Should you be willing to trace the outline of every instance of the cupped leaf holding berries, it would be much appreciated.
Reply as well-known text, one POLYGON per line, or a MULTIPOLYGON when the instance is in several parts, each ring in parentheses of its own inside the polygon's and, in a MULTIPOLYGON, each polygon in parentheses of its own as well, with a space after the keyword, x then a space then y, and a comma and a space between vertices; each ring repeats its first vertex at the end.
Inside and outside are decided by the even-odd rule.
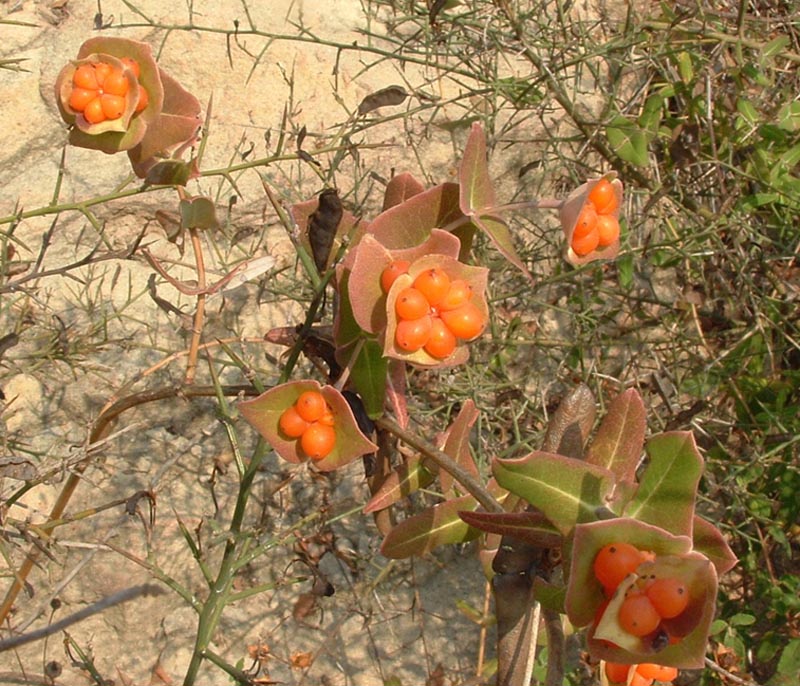
POLYGON ((270 443, 278 455, 289 462, 300 463, 312 460, 316 469, 323 471, 331 471, 377 450, 377 446, 365 436, 359 428, 352 410, 342 393, 331 386, 322 386, 314 380, 302 380, 279 385, 252 399, 239 403, 238 408, 243 417, 270 443), (308 399, 309 411, 313 414, 305 414, 306 410, 297 405, 304 399, 308 399), (333 440, 328 443, 331 432, 326 429, 332 429, 333 440), (319 403, 319 410, 311 407, 319 403))
POLYGON ((560 218, 565 241, 565 258, 571 264, 576 266, 600 259, 613 259, 619 254, 620 244, 620 231, 619 218, 623 194, 622 182, 611 172, 598 179, 589 180, 574 190, 563 203, 560 210, 560 218))
POLYGON ((71 127, 69 141, 71 145, 112 153, 127 151, 136 174, 143 179, 163 159, 178 155, 188 146, 195 142, 200 126, 200 105, 196 98, 158 67, 148 44, 130 39, 98 36, 87 41, 80 47, 76 58, 63 68, 57 78, 55 86, 56 101, 62 117, 71 127))

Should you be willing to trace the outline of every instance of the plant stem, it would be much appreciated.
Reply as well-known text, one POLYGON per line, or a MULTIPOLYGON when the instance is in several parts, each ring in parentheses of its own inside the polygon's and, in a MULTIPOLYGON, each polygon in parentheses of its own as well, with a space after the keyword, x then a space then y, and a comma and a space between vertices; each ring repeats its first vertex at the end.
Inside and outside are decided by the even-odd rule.
MULTIPOLYGON (((197 297, 197 305, 192 328, 192 335, 184 383, 188 385, 193 383, 196 373, 198 352, 204 323, 206 293, 202 292, 197 297)), ((190 226, 189 233, 194 253, 197 273, 198 288, 204 290, 206 286, 206 276, 202 246, 198 230, 190 226)))
POLYGON ((461 467, 445 453, 415 434, 403 428, 393 420, 387 417, 383 417, 375 421, 377 425, 393 434, 405 443, 419 451, 452 476, 468 493, 474 497, 487 512, 496 513, 501 513, 505 512, 502 506, 478 479, 461 467))

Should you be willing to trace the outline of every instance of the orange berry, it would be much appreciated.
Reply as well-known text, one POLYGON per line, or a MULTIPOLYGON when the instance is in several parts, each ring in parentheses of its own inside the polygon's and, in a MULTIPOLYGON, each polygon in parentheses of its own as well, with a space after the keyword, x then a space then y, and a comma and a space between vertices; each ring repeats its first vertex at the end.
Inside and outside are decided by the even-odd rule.
POLYGON ((627 632, 634 636, 640 637, 648 635, 657 629, 661 621, 661 617, 646 595, 642 593, 633 593, 624 599, 619 609, 618 620, 621 627, 627 632))
POLYGON ((586 203, 578 216, 572 235, 573 241, 577 238, 580 239, 590 234, 596 229, 597 223, 597 213, 594 207, 591 203, 586 203))
POLYGON ((130 83, 125 75, 120 71, 113 71, 106 76, 103 86, 104 93, 117 96, 125 96, 128 92, 130 87, 130 83))
POLYGON ((97 97, 97 91, 80 88, 74 88, 71 93, 68 103, 70 108, 78 112, 83 112, 88 104, 97 97))
POLYGON ((413 282, 413 286, 424 295, 430 305, 434 307, 444 300, 448 293, 450 288, 450 279, 446 273, 440 268, 431 268, 420 273, 413 282))
POLYGON ((73 76, 73 84, 78 88, 96 91, 98 86, 94 67, 90 64, 83 64, 77 68, 73 76))
POLYGON ((464 340, 472 340, 482 333, 486 322, 483 314, 473 302, 468 302, 463 305, 455 309, 441 312, 440 317, 449 330, 458 338, 464 340))
POLYGON ((137 61, 129 57, 123 57, 120 61, 124 64, 131 69, 137 79, 140 77, 140 67, 137 61))
POLYGON ((614 212, 618 206, 618 201, 615 189, 611 182, 607 179, 603 178, 593 187, 588 196, 589 201, 593 204, 597 214, 608 214, 614 212))
POLYGON ((615 683, 626 683, 628 675, 631 665, 627 664, 608 662, 605 663, 605 672, 609 681, 615 683))
POLYGON ((599 247, 606 247, 612 244, 619 238, 620 230, 619 221, 613 215, 599 215, 597 220, 598 244, 599 247))
POLYGON ((395 302, 395 311, 398 317, 403 320, 415 320, 427 315, 430 311, 430 307, 429 303, 423 294, 415 288, 410 287, 404 289, 399 293, 395 302))
POLYGON ((455 279, 450 282, 450 286, 447 294, 438 305, 438 309, 442 311, 451 310, 458 308, 468 302, 472 296, 472 288, 464 279, 455 279))
POLYGON ((110 64, 106 63, 98 63, 94 65, 95 75, 98 86, 102 87, 104 85, 105 79, 113 70, 113 68, 110 64))
POLYGON ((294 439, 300 438, 308 427, 309 423, 301 417, 294 406, 286 409, 281 415, 279 419, 279 429, 286 437, 294 439))
POLYGON ((676 617, 686 609, 689 601, 689 594, 685 585, 678 578, 658 578, 646 587, 645 593, 648 598, 662 618, 668 619, 676 617))
POLYGON ((328 409, 327 403, 319 391, 304 391, 298 398, 294 405, 298 413, 306 422, 315 422, 320 419, 328 409))
POLYGON ((396 260, 387 266, 383 271, 380 279, 381 287, 384 293, 388 293, 395 280, 401 275, 407 273, 410 263, 408 260, 396 260))
POLYGON ((635 671, 633 675, 632 675, 628 686, 652 686, 653 680, 642 676, 635 671))
POLYGON ((149 96, 147 90, 139 84, 139 97, 135 111, 136 113, 140 112, 146 108, 149 103, 149 96))
POLYGON ((95 124, 103 122, 106 118, 102 105, 100 97, 95 97, 88 103, 86 105, 83 111, 83 115, 90 124, 95 124))
POLYGON ((318 421, 323 424, 331 427, 335 426, 335 417, 330 410, 326 410, 326 411, 318 421))
POLYGON ((439 317, 433 317, 430 335, 428 340, 423 347, 430 355, 438 359, 445 359, 453 352, 456 346, 457 342, 456 338, 450 330, 439 317))
POLYGON ((651 663, 642 663, 637 666, 636 672, 642 676, 648 678, 663 682, 670 682, 678 676, 678 669, 674 667, 669 667, 651 663))
POLYGON ((124 97, 115 95, 103 94, 100 98, 102 109, 106 119, 112 120, 121 117, 125 109, 125 101, 124 97))
POLYGON ((431 335, 432 323, 432 319, 429 314, 415 320, 406 319, 398 322, 395 333, 395 344, 402 350, 409 352, 415 352, 423 347, 428 341, 431 335))
POLYGON ((593 566, 594 575, 605 589, 613 592, 617 587, 628 575, 636 570, 643 560, 641 552, 633 545, 623 542, 607 544, 599 551, 594 559, 593 566))
POLYGON ((320 460, 327 456, 334 448, 336 441, 336 436, 334 428, 320 422, 311 423, 300 438, 300 445, 304 453, 313 460, 320 460))
POLYGON ((579 256, 584 256, 590 253, 598 247, 599 243, 599 233, 596 228, 586 235, 580 238, 573 237, 571 246, 573 251, 579 256))

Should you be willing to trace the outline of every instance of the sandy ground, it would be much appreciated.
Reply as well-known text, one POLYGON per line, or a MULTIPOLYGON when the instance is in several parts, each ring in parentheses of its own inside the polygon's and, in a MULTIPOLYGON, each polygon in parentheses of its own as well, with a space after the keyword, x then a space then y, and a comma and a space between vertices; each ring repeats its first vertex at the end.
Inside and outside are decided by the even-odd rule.
MULTIPOLYGON (((480 631, 455 606, 461 599, 481 607, 484 584, 471 551, 449 550, 436 559, 391 565, 375 552, 380 540, 371 521, 356 512, 367 493, 358 469, 321 479, 288 467, 272 456, 254 486, 253 513, 262 541, 297 530, 295 543, 278 546, 241 570, 236 587, 241 590, 272 582, 279 587, 228 606, 212 645, 222 658, 247 668, 261 649, 263 672, 279 682, 365 685, 386 682, 421 685, 434 671, 455 682, 473 675, 480 631), (306 607, 312 581, 282 586, 283 579, 310 574, 303 559, 315 561, 337 592, 306 607), (356 511, 330 524, 317 520, 299 527, 295 523, 321 508, 331 516, 356 511)), ((20 596, 12 622, 17 629, 36 630, 137 584, 154 583, 161 591, 115 606, 68 628, 69 637, 92 657, 99 674, 120 684, 181 683, 198 625, 195 611, 130 558, 144 558, 200 598, 208 588, 180 532, 179 522, 201 539, 210 569, 218 561, 219 533, 233 507, 236 482, 233 468, 215 478, 216 517, 209 483, 215 464, 229 463, 231 456, 211 402, 174 400, 126 415, 100 450, 68 508, 72 514, 150 489, 158 496, 155 526, 146 527, 147 507, 132 517, 120 506, 58 530, 55 544, 31 576, 29 593, 20 596)), ((51 96, 56 74, 84 40, 98 34, 93 25, 100 5, 106 34, 145 40, 160 50, 160 65, 205 103, 213 96, 213 113, 203 167, 209 169, 268 154, 279 136, 283 116, 288 135, 307 127, 306 149, 313 151, 317 135, 343 123, 365 95, 389 85, 411 83, 445 96, 448 85, 429 79, 423 68, 402 70, 391 58, 364 70, 374 58, 312 42, 273 41, 257 64, 250 57, 265 48, 264 38, 241 37, 229 54, 224 34, 115 27, 143 20, 122 2, 4 0, 0 5, 0 58, 23 58, 21 71, 0 70, 0 215, 45 206, 52 202, 66 133, 51 96)), ((21 342, 2 359, 3 437, 7 453, 22 445, 41 472, 82 456, 91 422, 101 408, 141 371, 187 346, 180 319, 157 308, 146 291, 150 269, 143 260, 112 261, 39 281, 20 293, 3 296, 0 333, 18 332, 21 342)), ((61 213, 42 267, 57 268, 86 254, 93 247, 124 249, 144 229, 152 250, 179 275, 184 263, 153 221, 156 210, 176 210, 175 195, 161 191, 94 207, 100 232, 79 211, 61 213)), ((453 142, 447 132, 425 142, 425 170, 410 143, 414 120, 395 119, 365 133, 358 165, 348 160, 336 182, 349 189, 369 183, 369 170, 388 178, 395 167, 444 181, 454 170, 453 142)), ((249 234, 233 248, 209 238, 212 272, 247 256, 274 255, 280 268, 295 269, 289 242, 267 207, 257 174, 236 175, 238 196, 226 218, 226 235, 249 234)), ((341 45, 354 44, 368 26, 360 0, 250 2, 251 21, 262 30, 295 37, 304 30, 341 45)), ((260 337, 272 326, 292 324, 298 312, 276 302, 258 303, 258 285, 250 284, 228 295, 225 310, 210 306, 207 336, 260 337)), ((126 157, 67 148, 58 203, 79 202, 109 193, 129 177, 126 157)), ((49 662, 63 670, 56 684, 90 684, 85 672, 71 660, 60 634, 0 656, 0 682, 38 683, 49 662)), ((191 5, 195 24, 222 29, 247 22, 241 1, 170 3, 142 0, 136 7, 154 22, 188 24, 191 5)), ((261 170, 288 202, 318 193, 322 185, 294 162, 261 170)), ((25 496, 24 507, 3 514, 37 523, 48 512, 65 474, 61 472, 25 496)), ((53 215, 23 221, 15 230, 17 259, 35 261, 53 215)), ((217 176, 192 185, 190 191, 216 197, 224 209, 234 190, 217 176)), ((181 377, 182 361, 174 361, 133 389, 181 377)), ((163 283, 158 293, 189 313, 192 303, 163 283)), ((219 670, 206 666, 198 684, 231 683, 219 670)), ((17 565, 26 546, 12 538, 3 549, 17 565)), ((0 499, 20 486, 8 478, 0 484, 0 499)), ((243 427, 243 444, 249 446, 253 434, 243 427)))

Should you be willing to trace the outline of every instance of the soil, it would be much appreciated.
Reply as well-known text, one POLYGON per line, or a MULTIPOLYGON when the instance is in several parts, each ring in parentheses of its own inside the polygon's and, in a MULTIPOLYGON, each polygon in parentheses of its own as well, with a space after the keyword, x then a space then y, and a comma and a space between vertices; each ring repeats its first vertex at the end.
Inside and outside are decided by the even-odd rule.
MULTIPOLYGON (((101 445, 87 446, 90 426, 104 406, 127 393, 177 383, 184 372, 187 326, 194 302, 159 279, 156 295, 185 313, 181 317, 158 306, 148 288, 151 267, 141 258, 110 260, 41 278, 2 298, 0 333, 17 333, 17 344, 0 359, 4 453, 23 456, 44 480, 2 515, 34 525, 45 520, 69 472, 91 452, 91 463, 67 509, 71 516, 93 515, 59 528, 16 603, 5 637, 44 628, 85 609, 98 610, 63 631, 0 655, 0 683, 22 683, 91 684, 87 662, 109 683, 138 685, 181 683, 191 654, 199 618, 188 602, 155 578, 167 576, 194 597, 204 598, 209 588, 184 536, 194 539, 209 570, 216 569, 226 524, 235 503, 237 480, 229 445, 212 400, 173 398, 126 413, 101 445), (133 598, 102 610, 97 606, 117 593, 145 585, 133 598)), ((293 146, 305 126, 305 149, 314 156, 318 137, 341 125, 366 95, 391 85, 417 81, 446 97, 448 84, 387 59, 364 70, 364 55, 323 44, 353 45, 369 27, 360 0, 250 2, 248 19, 239 0, 185 3, 121 2, 3 0, 2 59, 22 58, 20 70, 0 70, 0 151, 0 215, 103 196, 130 180, 127 158, 64 146, 67 132, 53 101, 56 74, 85 40, 101 33, 146 41, 160 51, 159 64, 204 103, 213 101, 203 167, 210 170, 272 153, 283 130, 293 146), (153 28, 144 21, 185 26, 195 24, 227 30, 236 22, 286 36, 317 35, 322 41, 275 40, 256 62, 267 41, 253 36, 153 28)), ((474 676, 481 631, 458 608, 461 601, 481 609, 486 585, 472 549, 450 549, 424 560, 390 562, 378 553, 380 538, 371 519, 358 511, 369 496, 361 469, 353 468, 322 477, 269 456, 254 485, 250 521, 267 551, 237 573, 239 592, 271 583, 274 587, 227 606, 212 646, 222 659, 282 684, 457 683, 474 676)), ((155 220, 157 211, 175 212, 178 200, 170 191, 157 191, 76 211, 27 219, 14 229, 15 260, 33 263, 43 254, 41 269, 58 270, 93 250, 124 250, 140 238, 175 277, 190 276, 190 253, 180 254, 155 220)), ((221 177, 205 179, 189 188, 217 199, 226 241, 208 237, 209 272, 217 276, 245 257, 273 256, 279 270, 297 270, 292 246, 266 200, 259 175, 251 172, 235 175, 236 191, 221 177)), ((453 174, 455 142, 444 128, 414 139, 414 118, 391 120, 365 134, 347 186, 371 184, 370 170, 387 179, 396 168, 441 181, 453 174), (418 165, 420 145, 424 145, 425 169, 418 165)), ((262 303, 257 279, 210 301, 205 340, 260 341, 271 327, 293 325, 301 312, 272 298, 262 303)), ((289 203, 312 197, 323 186, 297 162, 267 167, 263 177, 289 203)), ((6 526, 3 592, 29 545, 6 526)), ((206 662, 197 684, 229 684, 231 678, 206 662)), ((259 342, 265 371, 285 348, 259 342)), ((0 482, 0 499, 7 499, 22 483, 9 477, 0 482)), ((253 431, 239 424, 243 455, 253 445, 253 431)), ((223 381, 243 383, 233 368, 223 381)), ((201 357, 200 382, 210 382, 201 357)))

